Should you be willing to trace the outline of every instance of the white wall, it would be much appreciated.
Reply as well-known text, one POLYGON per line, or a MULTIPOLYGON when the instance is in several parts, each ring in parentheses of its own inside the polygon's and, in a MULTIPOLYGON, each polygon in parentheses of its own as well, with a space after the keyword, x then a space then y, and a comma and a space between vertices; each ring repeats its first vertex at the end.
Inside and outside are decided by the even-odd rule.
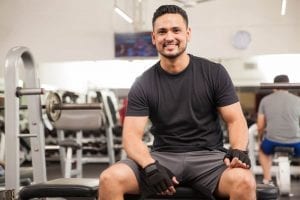
MULTIPOLYGON (((154 11, 160 4, 175 3, 171 0, 142 0, 142 6, 137 8, 137 0, 116 0, 117 4, 137 20, 139 24, 129 25, 113 12, 114 0, 45 0, 41 1, 35 0, 0 0, 0 64, 0 77, 3 76, 3 67, 6 54, 10 48, 21 45, 29 47, 37 61, 44 69, 40 69, 43 80, 52 73, 57 75, 47 79, 53 79, 53 82, 64 82, 57 77, 64 78, 62 68, 53 66, 52 63, 82 61, 95 62, 102 60, 114 60, 113 37, 113 32, 125 32, 137 30, 151 30, 151 19, 154 11), (51 72, 55 68, 56 72, 51 72)), ((244 69, 243 65, 246 60, 255 55, 291 53, 300 53, 300 0, 288 0, 286 16, 280 16, 280 8, 281 0, 212 0, 186 9, 189 15, 192 32, 192 39, 189 45, 189 52, 199 56, 217 59, 224 62, 231 60, 226 66, 237 80, 253 80, 254 76, 248 77, 249 74, 256 73, 247 71, 243 75, 244 69), (237 30, 246 30, 250 32, 252 40, 248 49, 240 51, 232 47, 231 38, 237 30)), ((105 66, 96 69, 95 73, 104 74, 111 66, 105 66), (100 68, 104 70, 99 72, 100 68)), ((82 77, 90 76, 92 68, 87 70, 79 69, 82 77)), ((71 75, 75 73, 75 67, 66 72, 71 75)))
MULTIPOLYGON (((2 62, 7 51, 12 47, 18 45, 25 45, 32 50, 40 62, 50 62, 113 59, 113 31, 133 31, 133 26, 126 23, 113 12, 113 1, 105 0, 45 0, 41 1, 35 0, 0 0, 0 57, 2 62)), ((190 18, 193 36, 189 49, 192 53, 212 58, 237 57, 248 55, 254 55, 270 53, 295 53, 300 51, 300 11, 300 0, 288 0, 286 16, 280 16, 280 8, 281 0, 213 0, 208 2, 199 4, 191 8, 186 8, 190 18), (248 50, 241 51, 233 48, 231 44, 231 37, 239 29, 248 30, 252 36, 252 42, 248 50)), ((151 20, 153 12, 160 4, 175 2, 170 0, 142 0, 141 30, 151 30, 151 20)), ((118 4, 131 15, 135 13, 131 10, 134 5, 134 0, 117 0, 118 4)))
POLYGON ((109 59, 113 58, 113 17, 112 13, 113 1, 101 0, 44 0, 40 1, 36 0, 0 0, 0 53, 1 61, 8 50, 14 46, 20 45, 29 47, 32 51, 39 62, 58 62, 63 61, 86 60, 109 59))
POLYGON ((90 62, 92 61, 86 62, 83 61, 79 62, 55 63, 51 63, 43 64, 39 67, 39 76, 44 88, 49 87, 54 87, 54 89, 68 90, 80 92, 85 94, 88 90, 97 89, 107 88, 118 89, 128 89, 139 75, 148 68, 154 64, 158 60, 137 60, 133 61, 119 60, 101 60, 103 61, 90 62))
POLYGON ((280 15, 281 0, 225 0, 214 0, 209 3, 200 4, 196 7, 190 9, 191 26, 193 29, 193 39, 190 45, 191 51, 204 56, 212 58, 234 58, 247 57, 255 55, 267 54, 300 53, 300 1, 296 0, 288 0, 287 9, 287 13, 284 17, 280 15), (245 30, 250 32, 252 40, 248 49, 244 50, 238 50, 232 47, 231 43, 233 35, 237 30, 245 30))
MULTIPOLYGON (((39 76, 43 87, 54 86, 54 89, 58 89, 76 91, 84 93, 91 89, 109 88, 116 89, 128 89, 139 75, 155 63, 157 59, 152 60, 136 60, 132 61, 120 60, 105 60, 94 62, 84 62, 52 63, 42 64, 39 68, 39 76)), ((293 54, 287 55, 284 54, 280 55, 255 56, 250 58, 245 58, 214 60, 224 65, 231 77, 235 86, 258 86, 262 82, 273 82, 274 77, 279 74, 287 74, 290 78, 290 82, 300 82, 300 54, 293 54)))

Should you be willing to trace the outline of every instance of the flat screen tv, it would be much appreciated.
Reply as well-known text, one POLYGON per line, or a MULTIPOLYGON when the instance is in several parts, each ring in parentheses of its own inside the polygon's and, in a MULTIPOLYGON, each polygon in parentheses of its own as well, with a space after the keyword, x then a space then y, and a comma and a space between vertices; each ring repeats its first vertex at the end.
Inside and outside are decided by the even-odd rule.
POLYGON ((115 33, 114 35, 115 47, 115 57, 157 57, 158 55, 157 51, 155 47, 152 43, 151 32, 138 32, 136 33, 115 33))

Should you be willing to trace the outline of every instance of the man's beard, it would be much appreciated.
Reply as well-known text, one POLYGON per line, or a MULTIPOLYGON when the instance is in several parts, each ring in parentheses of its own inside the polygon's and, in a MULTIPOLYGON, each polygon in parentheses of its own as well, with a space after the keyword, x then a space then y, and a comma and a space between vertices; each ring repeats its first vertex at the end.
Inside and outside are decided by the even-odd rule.
POLYGON ((187 47, 187 44, 182 50, 174 54, 170 54, 172 55, 161 52, 159 52, 161 56, 162 56, 169 59, 174 59, 178 57, 184 53, 187 47))

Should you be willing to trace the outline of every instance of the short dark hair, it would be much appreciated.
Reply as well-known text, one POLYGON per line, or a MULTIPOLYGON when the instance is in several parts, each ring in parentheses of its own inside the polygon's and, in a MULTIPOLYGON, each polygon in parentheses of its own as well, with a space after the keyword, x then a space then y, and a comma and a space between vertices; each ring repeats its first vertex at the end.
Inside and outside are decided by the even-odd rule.
POLYGON ((162 5, 154 12, 152 20, 152 25, 154 28, 154 24, 157 18, 165 14, 180 14, 183 18, 185 22, 187 27, 188 27, 188 17, 186 11, 184 10, 180 7, 176 5, 162 5))
POLYGON ((289 77, 287 75, 281 74, 282 75, 277 75, 274 79, 274 83, 289 83, 289 77))

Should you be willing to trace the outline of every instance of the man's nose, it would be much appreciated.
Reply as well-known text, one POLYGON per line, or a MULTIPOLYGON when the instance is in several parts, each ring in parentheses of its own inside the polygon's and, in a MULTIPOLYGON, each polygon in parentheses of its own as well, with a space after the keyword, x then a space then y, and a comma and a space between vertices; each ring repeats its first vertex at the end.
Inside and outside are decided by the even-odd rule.
POLYGON ((170 30, 168 33, 167 31, 166 38, 167 41, 172 41, 174 39, 174 35, 170 30))

